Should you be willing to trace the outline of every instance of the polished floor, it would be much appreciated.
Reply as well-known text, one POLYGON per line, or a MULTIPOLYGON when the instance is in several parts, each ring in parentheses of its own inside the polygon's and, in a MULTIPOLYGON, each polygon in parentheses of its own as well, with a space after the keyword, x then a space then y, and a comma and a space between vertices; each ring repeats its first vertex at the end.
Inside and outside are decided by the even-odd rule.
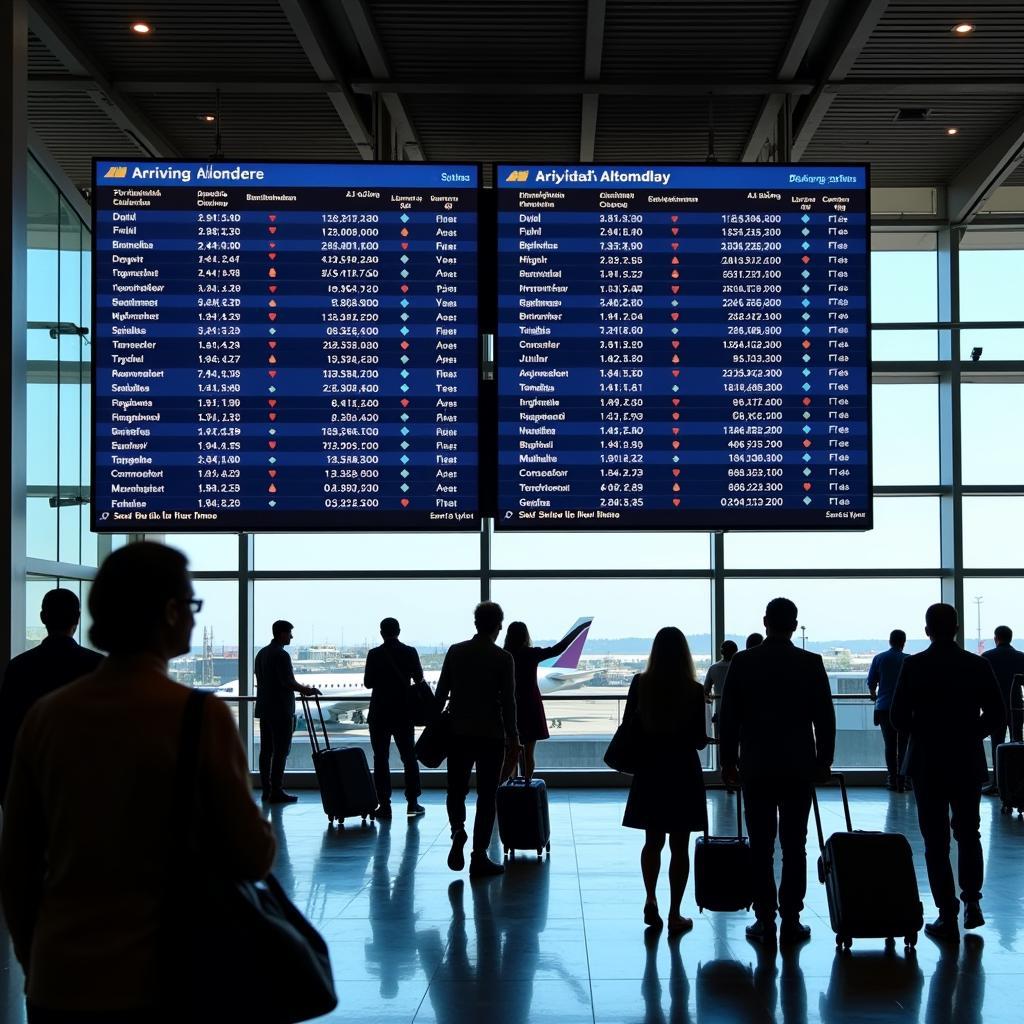
MULTIPOLYGON (((330 1021, 503 1024, 600 1022, 664 1024, 746 1022, 1020 1022, 1024 1017, 1024 822, 999 815, 997 801, 983 804, 983 840, 986 854, 985 927, 967 936, 960 947, 944 948, 922 936, 915 956, 885 952, 882 941, 858 940, 851 954, 836 954, 823 891, 812 876, 805 915, 814 932, 811 942, 792 952, 761 951, 743 937, 748 914, 697 914, 689 884, 683 912, 696 918, 695 929, 680 940, 646 933, 641 920, 643 896, 637 864, 642 834, 620 828, 625 791, 565 790, 551 792, 552 850, 549 859, 520 854, 502 878, 473 882, 446 869, 448 835, 441 792, 425 793, 426 818, 328 831, 316 793, 304 793, 299 804, 272 811, 280 843, 276 874, 329 942, 340 1002, 330 1021)), ((912 841, 927 915, 931 914, 912 797, 871 789, 853 791, 854 827, 905 832, 912 841)), ((9 1024, 24 1019, 18 995, 21 978, 4 935, 5 963, 0 994, 9 1024)), ((735 804, 720 791, 709 794, 713 828, 723 834, 735 829, 735 804)), ((843 827, 837 793, 822 797, 826 834, 843 827)))

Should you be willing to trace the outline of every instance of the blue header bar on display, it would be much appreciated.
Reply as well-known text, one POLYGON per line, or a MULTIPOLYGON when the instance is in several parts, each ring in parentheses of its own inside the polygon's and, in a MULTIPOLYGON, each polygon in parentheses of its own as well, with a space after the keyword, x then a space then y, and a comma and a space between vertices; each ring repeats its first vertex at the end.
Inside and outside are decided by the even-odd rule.
POLYGON ((143 161, 126 162, 98 160, 95 166, 95 186, 159 186, 177 187, 250 185, 267 187, 324 188, 350 187, 355 188, 393 187, 475 189, 478 185, 477 165, 408 163, 396 164, 364 162, 354 163, 199 162, 143 161))
POLYGON ((523 165, 503 164, 497 166, 496 181, 500 189, 521 189, 529 186, 586 189, 605 187, 634 187, 646 189, 738 189, 763 188, 786 189, 835 187, 862 190, 868 186, 865 166, 807 166, 774 164, 653 166, 595 165, 523 165))

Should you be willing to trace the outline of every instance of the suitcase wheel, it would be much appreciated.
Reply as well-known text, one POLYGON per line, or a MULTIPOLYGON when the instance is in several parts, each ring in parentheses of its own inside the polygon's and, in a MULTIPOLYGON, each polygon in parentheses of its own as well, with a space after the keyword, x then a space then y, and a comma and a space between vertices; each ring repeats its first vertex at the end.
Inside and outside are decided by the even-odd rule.
POLYGON ((537 853, 538 858, 542 858, 544 854, 544 850, 540 848, 538 848, 537 853))
POLYGON ((549 840, 545 847, 545 851, 550 854, 551 849, 551 845, 549 840))
POLYGON ((914 932, 905 936, 904 940, 905 946, 912 950, 916 948, 918 937, 918 933, 914 932))
POLYGON ((822 857, 819 857, 817 863, 817 870, 819 882, 823 885, 826 881, 824 861, 822 857))
POLYGON ((852 947, 852 938, 842 935, 838 935, 836 939, 836 947, 844 951, 849 951, 852 947))
POLYGON ((365 827, 367 824, 367 817, 368 816, 364 815, 361 818, 361 827, 365 827))

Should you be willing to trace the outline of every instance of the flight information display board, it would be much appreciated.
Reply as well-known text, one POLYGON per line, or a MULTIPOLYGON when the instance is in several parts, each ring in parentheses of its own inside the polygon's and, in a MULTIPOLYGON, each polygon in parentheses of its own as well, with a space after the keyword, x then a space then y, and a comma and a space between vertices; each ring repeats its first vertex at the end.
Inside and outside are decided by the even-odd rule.
POLYGON ((475 529, 479 528, 477 247, 478 169, 475 165, 98 161, 94 165, 93 529, 102 530, 222 530, 475 529))
POLYGON ((499 468, 497 527, 506 529, 611 527, 671 529, 870 528, 871 522, 868 182, 865 166, 543 166, 520 164, 497 167, 499 468))

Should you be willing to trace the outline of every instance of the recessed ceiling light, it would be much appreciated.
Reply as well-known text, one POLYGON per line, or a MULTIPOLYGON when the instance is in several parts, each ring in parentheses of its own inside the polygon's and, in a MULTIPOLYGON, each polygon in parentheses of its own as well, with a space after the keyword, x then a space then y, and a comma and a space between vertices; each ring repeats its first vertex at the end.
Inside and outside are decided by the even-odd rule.
POLYGON ((147 35, 152 31, 151 26, 147 23, 139 21, 132 24, 131 27, 132 31, 140 35, 147 35))
POLYGON ((207 123, 212 123, 217 120, 216 115, 208 113, 198 115, 200 120, 207 123))
POLYGON ((954 34, 962 36, 969 35, 975 30, 975 26, 972 23, 962 22, 953 26, 951 30, 954 34))
POLYGON ((957 127, 950 127, 946 129, 946 135, 953 136, 958 134, 959 130, 957 127))

